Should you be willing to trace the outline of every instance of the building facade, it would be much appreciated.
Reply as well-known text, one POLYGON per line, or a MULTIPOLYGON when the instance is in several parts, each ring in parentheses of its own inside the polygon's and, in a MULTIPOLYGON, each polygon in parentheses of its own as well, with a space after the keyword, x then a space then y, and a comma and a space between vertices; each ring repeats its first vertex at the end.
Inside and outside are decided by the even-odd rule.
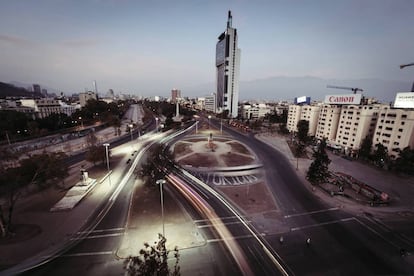
POLYGON ((177 99, 181 98, 181 90, 177 89, 175 89, 175 88, 171 90, 171 100, 172 102, 176 102, 177 100, 177 99))
POLYGON ((79 93, 79 100, 81 107, 87 106, 86 105, 87 101, 92 99, 93 100, 97 100, 98 98, 96 93, 91 91, 83 93, 79 93))
POLYGON ((383 106, 379 111, 378 121, 373 138, 373 146, 380 143, 387 148, 390 158, 394 159, 398 156, 398 152, 408 146, 412 149, 414 149, 414 110, 410 109, 395 109, 388 106, 383 106))
POLYGON ((333 105, 325 104, 321 106, 315 137, 319 139, 323 139, 325 138, 330 142, 335 141, 338 127, 341 110, 341 105, 333 105))
POLYGON ((231 11, 229 11, 226 31, 221 34, 218 38, 218 41, 216 45, 216 83, 217 85, 216 112, 221 113, 228 110, 229 117, 235 118, 238 114, 239 86, 240 58, 240 50, 238 47, 238 40, 237 29, 232 27, 232 18, 231 11))
POLYGON ((289 105, 287 123, 287 128, 289 132, 297 132, 297 125, 300 119, 301 112, 302 106, 298 105, 289 105))
POLYGON ((372 140, 372 138, 376 127, 378 115, 381 105, 342 105, 341 111, 335 143, 343 147, 345 154, 355 155, 360 147, 363 140, 367 137, 372 140))
POLYGON ((217 107, 216 100, 216 94, 214 93, 210 95, 204 97, 204 109, 207 111, 211 112, 216 113, 216 105, 217 107))

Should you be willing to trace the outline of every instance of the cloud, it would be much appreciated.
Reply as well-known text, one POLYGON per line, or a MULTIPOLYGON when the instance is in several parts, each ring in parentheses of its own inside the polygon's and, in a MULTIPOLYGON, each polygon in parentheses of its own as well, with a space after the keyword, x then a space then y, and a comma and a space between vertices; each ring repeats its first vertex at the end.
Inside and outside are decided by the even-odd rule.
POLYGON ((75 39, 73 40, 68 40, 60 42, 59 44, 65 47, 70 48, 86 48, 93 47, 100 44, 102 42, 98 39, 75 39))
POLYGON ((0 43, 3 42, 16 46, 24 46, 24 47, 28 46, 32 46, 34 43, 31 41, 17 36, 13 36, 9 35, 0 34, 0 43))

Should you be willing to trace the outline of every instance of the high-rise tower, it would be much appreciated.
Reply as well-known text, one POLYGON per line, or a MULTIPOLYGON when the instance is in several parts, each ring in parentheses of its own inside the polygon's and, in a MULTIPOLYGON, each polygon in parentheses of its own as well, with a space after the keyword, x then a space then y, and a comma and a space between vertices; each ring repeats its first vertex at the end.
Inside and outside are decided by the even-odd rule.
POLYGON ((232 27, 232 19, 231 10, 228 13, 227 29, 218 37, 218 41, 216 45, 216 69, 217 99, 217 112, 221 113, 228 110, 228 115, 233 118, 237 117, 238 113, 239 85, 240 57, 240 50, 237 43, 238 38, 236 29, 232 27))

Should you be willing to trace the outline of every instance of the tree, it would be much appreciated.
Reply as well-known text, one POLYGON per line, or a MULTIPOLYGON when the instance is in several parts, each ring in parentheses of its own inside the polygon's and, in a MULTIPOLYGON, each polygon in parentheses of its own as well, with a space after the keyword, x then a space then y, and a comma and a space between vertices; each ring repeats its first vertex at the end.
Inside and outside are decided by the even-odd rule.
POLYGON ((0 172, 0 192, 6 199, 5 203, 0 203, 0 229, 3 237, 7 236, 11 232, 13 223, 12 220, 15 205, 21 195, 22 188, 34 184, 41 189, 52 183, 57 183, 59 179, 62 180, 68 175, 68 165, 64 162, 66 155, 62 153, 52 153, 48 154, 35 155, 21 161, 20 166, 7 168, 8 169, 1 168, 0 172))
POLYGON ((98 138, 96 136, 94 131, 92 131, 88 133, 86 137, 86 141, 88 148, 90 148, 96 146, 97 142, 98 142, 98 138))
POLYGON ((179 251, 177 247, 174 248, 174 254, 175 262, 173 271, 170 271, 168 264, 168 256, 170 251, 166 249, 166 238, 162 234, 158 234, 158 240, 151 247, 148 243, 144 243, 144 248, 140 250, 138 256, 130 256, 124 261, 125 269, 128 275, 152 275, 163 276, 172 275, 176 276, 180 275, 180 268, 179 264, 180 256, 179 251))
POLYGON ((368 160, 371 158, 372 140, 372 137, 368 136, 366 136, 362 142, 359 151, 359 157, 363 159, 368 160))
POLYGON ((91 146, 87 152, 85 158, 87 161, 91 162, 95 165, 97 162, 101 162, 104 163, 106 158, 106 152, 104 147, 95 145, 93 146, 91 146))
POLYGON ((388 151, 386 147, 380 143, 378 143, 375 145, 375 149, 372 157, 374 164, 382 168, 384 165, 384 164, 388 162, 388 151))
POLYGON ((326 141, 322 140, 319 145, 317 150, 313 153, 313 157, 314 159, 309 168, 307 174, 307 178, 312 184, 316 184, 321 183, 326 180, 326 179, 329 175, 329 172, 328 167, 331 161, 326 153, 325 148, 326 150, 326 141))
POLYGON ((300 120, 297 125, 297 129, 298 129, 297 133, 297 137, 299 141, 299 143, 306 145, 309 140, 309 135, 308 137, 309 129, 309 121, 305 120, 300 120))
POLYGON ((399 155, 395 161, 394 163, 394 167, 396 171, 409 174, 414 174, 414 150, 409 147, 407 147, 402 150, 399 150, 399 155))

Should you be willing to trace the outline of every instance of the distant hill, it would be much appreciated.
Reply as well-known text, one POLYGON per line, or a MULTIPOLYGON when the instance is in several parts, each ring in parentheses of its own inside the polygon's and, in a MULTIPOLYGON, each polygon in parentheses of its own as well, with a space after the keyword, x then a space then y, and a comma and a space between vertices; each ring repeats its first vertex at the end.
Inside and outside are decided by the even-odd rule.
POLYGON ((31 92, 24 88, 13 86, 13 85, 1 82, 0 83, 0 98, 13 97, 41 97, 41 94, 35 94, 32 92, 31 92))
MULTIPOLYGON (((372 79, 358 79, 350 80, 326 79, 309 76, 299 77, 290 77, 278 76, 263 79, 259 79, 248 81, 240 81, 240 100, 293 100, 293 98, 301 96, 310 96, 312 100, 323 100, 326 94, 343 94, 352 93, 352 91, 327 88, 328 85, 351 87, 357 87, 364 90, 363 95, 367 97, 373 97, 385 103, 393 101, 397 92, 410 92, 412 85, 411 81, 403 81, 372 79)), ((182 94, 185 96, 204 96, 210 94, 215 91, 215 83, 208 83, 191 87, 182 88, 182 94)))

